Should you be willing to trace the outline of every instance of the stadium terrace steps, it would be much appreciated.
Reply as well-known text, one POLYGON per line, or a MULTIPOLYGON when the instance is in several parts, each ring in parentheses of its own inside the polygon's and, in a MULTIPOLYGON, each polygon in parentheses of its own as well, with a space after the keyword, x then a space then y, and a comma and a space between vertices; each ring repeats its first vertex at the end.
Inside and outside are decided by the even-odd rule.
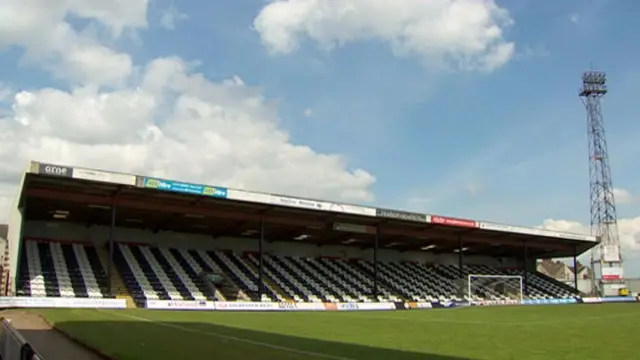
POLYGON ((203 280, 204 285, 210 288, 214 298, 221 301, 225 301, 231 299, 237 299, 238 295, 238 290, 228 278, 226 274, 222 273, 219 269, 214 270, 196 250, 172 249, 177 253, 188 263, 200 278, 206 277, 206 273, 215 273, 222 276, 223 278, 222 284, 217 286, 208 281, 203 280))
POLYGON ((171 265, 175 268, 175 272, 179 275, 181 279, 192 294, 193 297, 197 300, 214 300, 214 293, 205 285, 203 279, 198 276, 197 264, 193 260, 186 257, 176 249, 161 248, 160 251, 171 265))
MULTIPOLYGON (((111 289, 112 293, 116 296, 116 298, 124 296, 130 296, 130 295, 122 279, 122 276, 119 271, 117 267, 112 262, 112 270, 111 278, 108 280, 111 285, 111 289)), ((103 268, 108 268, 108 264, 109 262, 108 258, 109 254, 106 248, 97 252, 99 257, 100 263, 105 267, 103 268)))
POLYGON ((250 280, 238 270, 232 270, 231 263, 222 261, 217 252, 213 251, 195 250, 195 254, 204 260, 212 270, 225 275, 225 286, 221 289, 225 297, 230 301, 239 300, 251 300, 251 299, 248 293, 250 290, 250 280))
MULTIPOLYGON (((396 301, 404 299, 401 293, 394 289, 393 280, 384 277, 383 273, 379 271, 379 275, 383 275, 378 277, 378 298, 375 300, 396 301)), ((368 288, 368 293, 370 294, 373 288, 373 265, 370 261, 360 260, 358 261, 342 263, 353 270, 356 274, 360 274, 361 278, 365 281, 365 284, 368 288)), ((379 265, 379 270, 381 269, 380 263, 379 265)))
MULTIPOLYGON (((265 284, 265 288, 270 288, 278 295, 279 295, 282 300, 287 301, 293 301, 293 298, 278 284, 272 280, 265 270, 264 278, 263 280, 265 284)), ((254 273, 259 274, 259 265, 256 265, 259 261, 253 262, 252 255, 249 255, 241 259, 249 268, 251 268, 254 273)))
MULTIPOLYGON (((292 288, 291 284, 281 277, 276 276, 272 268, 268 265, 266 259, 263 264, 265 266, 263 267, 265 278, 266 285, 273 284, 285 294, 283 297, 284 301, 303 301, 298 295, 296 291, 292 288)), ((256 256, 252 254, 248 254, 246 260, 252 264, 254 269, 259 269, 259 260, 256 256)), ((267 258, 265 255, 265 259, 267 258)))
MULTIPOLYGON (((120 299, 125 299, 127 304, 127 308, 136 308, 138 307, 134 299, 125 285, 123 281, 123 278, 115 264, 112 264, 112 270, 111 278, 107 280, 110 282, 111 286, 112 295, 115 295, 115 298, 120 299)), ((105 268, 108 267, 108 250, 105 248, 100 251, 95 251, 95 248, 93 249, 98 257, 99 261, 105 268)), ((91 262, 92 265, 96 264, 96 260, 91 262)), ((91 252, 88 250, 87 255, 91 252)), ((105 276, 106 279, 106 273, 105 276)))

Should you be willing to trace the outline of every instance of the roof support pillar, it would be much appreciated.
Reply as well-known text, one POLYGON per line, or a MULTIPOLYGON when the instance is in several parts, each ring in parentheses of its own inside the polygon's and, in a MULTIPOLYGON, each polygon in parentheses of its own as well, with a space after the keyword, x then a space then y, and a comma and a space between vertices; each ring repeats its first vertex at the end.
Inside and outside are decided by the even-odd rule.
POLYGON ((573 251, 573 255, 574 283, 574 288, 579 291, 578 286, 578 266, 577 256, 578 258, 577 251, 577 246, 574 246, 573 251))
POLYGON ((528 244, 526 240, 524 241, 523 262, 523 293, 528 296, 528 274, 529 270, 528 265, 529 261, 528 246, 528 244))
POLYGON ((372 296, 374 301, 379 301, 377 300, 378 292, 378 261, 379 239, 379 226, 376 226, 376 230, 374 239, 373 256, 373 281, 372 296))
MULTIPOLYGON (((22 264, 23 252, 26 252, 26 244, 24 240, 25 229, 25 224, 27 220, 27 207, 29 203, 29 198, 25 197, 21 207, 17 209, 22 214, 19 228, 20 228, 17 240, 18 246, 16 257, 16 268, 14 269, 10 268, 7 276, 11 276, 5 279, 5 289, 3 289, 2 295, 9 296, 17 296, 16 292, 17 290, 16 286, 19 272, 24 264, 22 264)), ((14 256, 11 252, 9 256, 14 256)), ((8 241, 6 246, 9 246, 8 241)))
POLYGON ((258 295, 259 301, 262 301, 262 296, 264 293, 264 249, 265 227, 265 222, 263 218, 261 218, 260 223, 259 251, 258 288, 258 295))
POLYGON ((107 293, 113 297, 112 280, 113 265, 114 247, 114 230, 116 223, 116 207, 114 202, 111 207, 111 220, 109 229, 108 240, 108 248, 109 254, 107 268, 107 293))
POLYGON ((459 275, 461 279, 465 279, 465 275, 463 265, 463 256, 464 258, 463 251, 464 247, 463 238, 464 237, 460 236, 458 238, 458 259, 459 275))

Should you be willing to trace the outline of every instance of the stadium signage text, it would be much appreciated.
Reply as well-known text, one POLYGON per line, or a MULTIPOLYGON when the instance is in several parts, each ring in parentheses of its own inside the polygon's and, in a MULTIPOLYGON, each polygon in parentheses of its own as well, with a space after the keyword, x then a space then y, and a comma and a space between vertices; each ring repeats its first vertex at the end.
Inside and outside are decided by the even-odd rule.
POLYGON ((379 217, 401 220, 420 222, 427 222, 427 214, 422 214, 410 212, 401 211, 386 209, 376 208, 376 216, 379 217))
MULTIPOLYGON (((552 231, 548 230, 477 221, 386 209, 378 209, 371 207, 361 206, 275 195, 264 193, 187 183, 157 178, 130 175, 126 174, 70 167, 33 161, 31 171, 36 171, 41 174, 120 184, 210 197, 225 198, 242 201, 285 206, 358 215, 428 223, 469 228, 479 228, 487 230, 523 234, 534 236, 542 236, 593 242, 598 241, 595 236, 552 231), (37 169, 32 168, 35 164, 37 169)), ((620 258, 617 249, 612 248, 604 250, 605 260, 614 261, 620 258)), ((617 281, 613 279, 609 281, 617 281)))
POLYGON ((73 168, 69 167, 56 165, 46 164, 41 163, 39 166, 39 173, 63 177, 72 177, 73 168))
POLYGON ((215 308, 214 302, 210 301, 188 300, 147 300, 145 306, 146 308, 153 309, 170 309, 193 310, 214 310, 215 308))
POLYGON ((582 298, 582 302, 586 304, 597 304, 602 303, 602 298, 598 297, 584 297, 586 298, 582 298))
POLYGON ((168 191, 188 194, 221 198, 227 198, 227 190, 226 188, 201 185, 154 178, 145 178, 144 185, 145 188, 150 188, 164 191, 168 191))
POLYGON ((603 296, 602 301, 606 303, 613 302, 635 302, 636 300, 636 298, 632 296, 628 296, 624 297, 620 296, 615 296, 613 297, 604 297, 603 296))
POLYGON ((289 197, 279 196, 271 196, 271 204, 302 208, 308 209, 323 210, 328 210, 327 203, 316 201, 289 197))
POLYGON ((395 310, 395 305, 392 303, 305 303, 283 302, 246 302, 242 301, 234 302, 225 302, 201 301, 195 300, 191 301, 187 300, 146 300, 145 308, 152 309, 177 310, 242 311, 323 311, 327 310, 340 311, 371 310, 395 310))
POLYGON ((602 280, 605 281, 620 281, 624 279, 623 268, 603 268, 602 271, 602 280))
POLYGON ((109 172, 79 168, 74 168, 73 171, 72 176, 74 179, 78 179, 94 181, 117 184, 135 186, 136 184, 136 176, 131 175, 109 172))
POLYGON ((406 306, 406 308, 413 309, 432 309, 433 307, 432 303, 428 302, 409 302, 406 306))
POLYGON ((351 232, 355 233, 372 234, 376 234, 376 227, 370 226, 361 225, 344 223, 333 223, 333 229, 337 231, 351 232))
POLYGON ((104 308, 119 309, 126 308, 126 299, 101 299, 79 298, 67 298, 45 297, 0 297, 0 308, 14 307, 21 308, 104 308))
POLYGON ((472 220, 453 218, 433 215, 431 217, 431 223, 445 225, 458 227, 473 228, 477 228, 478 224, 476 221, 472 220))

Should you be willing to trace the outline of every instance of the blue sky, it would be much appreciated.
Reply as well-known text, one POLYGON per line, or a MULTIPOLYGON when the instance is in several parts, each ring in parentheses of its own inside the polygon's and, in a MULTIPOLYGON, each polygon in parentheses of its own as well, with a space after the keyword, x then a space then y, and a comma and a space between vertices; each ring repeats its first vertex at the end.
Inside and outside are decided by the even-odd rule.
MULTIPOLYGON (((248 85, 259 87, 267 99, 278 107, 279 127, 290 134, 293 144, 307 145, 318 153, 342 154, 347 168, 366 170, 377 179, 370 189, 373 197, 370 204, 460 217, 537 226, 547 219, 576 222, 569 228, 574 229, 589 221, 589 200, 586 113, 578 95, 581 72, 592 67, 607 72, 610 90, 603 106, 615 188, 624 190, 631 196, 618 206, 619 218, 635 220, 640 209, 637 159, 640 154, 640 125, 634 101, 640 89, 640 50, 636 39, 640 29, 634 15, 640 13, 640 4, 634 1, 570 0, 560 2, 521 0, 496 2, 508 12, 514 24, 504 27, 503 40, 515 43, 515 54, 508 62, 491 71, 435 70, 420 56, 399 56, 388 43, 378 38, 348 41, 329 50, 303 34, 297 50, 283 54, 270 53, 253 25, 257 16, 270 2, 260 1, 185 0, 178 2, 159 0, 148 3, 147 28, 125 29, 123 36, 110 38, 101 27, 91 27, 95 20, 70 14, 64 19, 80 33, 95 31, 101 44, 130 56, 134 64, 143 65, 156 58, 175 56, 197 65, 196 70, 212 81, 221 81, 237 75, 248 85), (168 13, 173 15, 173 28, 167 28, 168 13)), ((0 80, 14 90, 53 87, 67 91, 75 85, 26 60, 24 46, 8 46, 0 58, 0 80)), ((626 232, 632 237, 640 233, 634 222, 626 232)), ((5 112, 11 111, 10 101, 5 98, 5 112)), ((632 269, 640 275, 640 265, 632 269)))
MULTIPOLYGON (((505 37, 517 43, 517 54, 511 62, 490 74, 435 74, 427 72, 416 59, 397 59, 386 45, 378 42, 354 43, 328 52, 307 40, 295 54, 272 56, 266 52, 251 24, 264 1, 250 1, 234 4, 224 1, 185 1, 178 8, 190 18, 177 24, 175 31, 156 36, 152 30, 145 36, 142 57, 180 53, 184 58, 201 60, 200 70, 214 79, 238 74, 248 83, 259 84, 270 98, 279 101, 283 124, 291 133, 295 142, 307 144, 317 150, 347 154, 350 166, 365 168, 377 177, 374 187, 376 204, 460 216, 535 225, 545 218, 563 218, 586 222, 589 218, 586 113, 577 94, 581 72, 593 67, 607 72, 611 91, 604 106, 615 186, 637 193, 638 168, 632 165, 640 149, 635 143, 640 131, 633 99, 638 90, 640 50, 634 44, 640 26, 630 19, 640 8, 635 2, 624 1, 612 6, 606 1, 567 1, 560 3, 525 1, 498 2, 511 11, 515 22, 505 37), (308 107, 314 114, 308 119, 303 114, 308 107)), ((621 217, 636 216, 637 206, 620 206, 619 211, 621 217)))

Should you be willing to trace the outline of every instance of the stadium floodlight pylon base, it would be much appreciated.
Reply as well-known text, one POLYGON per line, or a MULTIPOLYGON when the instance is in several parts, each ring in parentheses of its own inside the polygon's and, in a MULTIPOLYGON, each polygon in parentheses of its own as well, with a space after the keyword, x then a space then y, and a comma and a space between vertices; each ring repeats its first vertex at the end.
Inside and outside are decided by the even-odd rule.
POLYGON ((466 297, 471 305, 511 305, 522 304, 524 299, 523 290, 523 277, 518 275, 499 275, 477 274, 469 274, 467 277, 467 282, 466 297))

